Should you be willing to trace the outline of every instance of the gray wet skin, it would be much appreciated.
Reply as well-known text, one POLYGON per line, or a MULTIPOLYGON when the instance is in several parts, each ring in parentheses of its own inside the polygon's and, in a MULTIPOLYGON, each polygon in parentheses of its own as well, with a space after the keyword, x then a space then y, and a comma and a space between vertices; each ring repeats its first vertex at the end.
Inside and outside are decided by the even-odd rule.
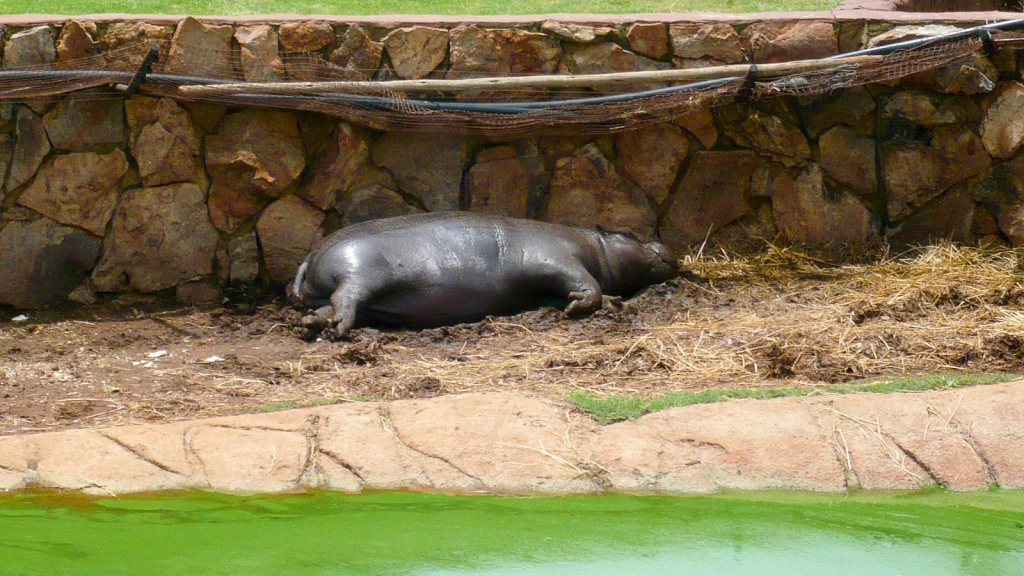
POLYGON ((490 315, 505 315, 536 307, 553 298, 568 300, 567 315, 589 314, 601 308, 603 296, 628 296, 646 286, 668 280, 680 273, 675 253, 658 242, 643 243, 626 234, 571 227, 542 222, 462 212, 447 212, 410 215, 360 223, 343 229, 325 238, 300 266, 289 295, 293 303, 316 310, 302 320, 311 336, 332 325, 335 336, 341 336, 354 326, 377 325, 431 327, 478 321, 490 315))

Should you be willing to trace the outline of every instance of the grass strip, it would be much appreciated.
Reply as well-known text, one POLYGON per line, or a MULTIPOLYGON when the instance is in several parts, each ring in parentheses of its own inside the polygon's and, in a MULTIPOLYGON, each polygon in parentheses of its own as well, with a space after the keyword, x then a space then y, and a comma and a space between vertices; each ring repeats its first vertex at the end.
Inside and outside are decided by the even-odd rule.
POLYGON ((7 0, 0 11, 6 14, 32 13, 59 14, 129 13, 135 14, 212 15, 224 16, 292 13, 310 15, 369 15, 392 14, 477 15, 529 15, 559 13, 605 13, 715 12, 732 13, 806 11, 830 11, 838 5, 839 0, 614 0, 598 3, 575 0, 527 0, 512 3, 489 0, 335 0, 306 0, 298 3, 279 0, 246 0, 242 2, 223 0, 65 0, 40 2, 36 0, 7 0))
POLYGON ((798 397, 819 394, 912 392, 951 389, 967 386, 998 383, 1024 378, 1021 374, 924 374, 917 376, 881 379, 869 379, 819 386, 807 386, 788 388, 767 388, 709 389, 692 392, 673 392, 651 397, 636 395, 600 396, 584 391, 571 391, 566 394, 568 400, 602 424, 608 424, 625 420, 635 419, 645 414, 674 407, 719 402, 735 399, 765 399, 785 397, 798 397))

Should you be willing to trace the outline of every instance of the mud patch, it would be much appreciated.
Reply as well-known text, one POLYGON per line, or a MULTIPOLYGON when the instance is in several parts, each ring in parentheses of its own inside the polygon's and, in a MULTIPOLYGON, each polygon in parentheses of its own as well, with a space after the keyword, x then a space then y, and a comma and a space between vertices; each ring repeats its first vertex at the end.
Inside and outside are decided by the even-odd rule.
POLYGON ((779 248, 748 256, 728 253, 687 257, 687 275, 649 289, 622 305, 582 319, 567 319, 559 309, 549 307, 476 323, 420 331, 359 329, 342 341, 303 341, 297 324, 303 314, 279 300, 235 295, 221 306, 193 307, 153 296, 121 296, 90 307, 73 306, 30 312, 27 322, 10 322, 22 312, 0 307, 0 434, 143 422, 158 422, 259 411, 276 406, 351 399, 384 400, 431 397, 458 392, 516 390, 561 400, 568 390, 586 390, 596 394, 650 394, 715 387, 802 386, 941 371, 1024 372, 1024 291, 1013 250, 989 251, 946 246, 894 259, 881 253, 859 259, 807 255, 779 248))

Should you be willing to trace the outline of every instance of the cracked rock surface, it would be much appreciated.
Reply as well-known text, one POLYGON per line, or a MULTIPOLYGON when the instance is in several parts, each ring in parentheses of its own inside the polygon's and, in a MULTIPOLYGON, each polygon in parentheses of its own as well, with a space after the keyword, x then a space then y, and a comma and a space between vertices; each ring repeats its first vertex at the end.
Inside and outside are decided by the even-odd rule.
POLYGON ((152 490, 199 488, 238 492, 284 492, 318 487, 353 492, 368 489, 408 489, 582 493, 611 489, 698 493, 726 489, 792 489, 838 492, 854 489, 910 489, 937 484, 956 491, 1024 487, 1024 381, 951 390, 881 395, 865 394, 735 401, 675 408, 603 427, 565 405, 515 393, 478 393, 384 403, 355 403, 188 422, 0 437, 0 490, 37 486, 105 495, 152 490))

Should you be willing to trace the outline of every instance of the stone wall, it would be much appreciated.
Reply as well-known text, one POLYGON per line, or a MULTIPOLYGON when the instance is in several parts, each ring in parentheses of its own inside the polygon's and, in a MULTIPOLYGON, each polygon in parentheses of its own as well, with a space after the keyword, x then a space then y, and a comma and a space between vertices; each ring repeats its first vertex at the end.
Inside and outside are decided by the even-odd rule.
MULTIPOLYGON (((284 284, 313 244, 336 228, 368 219, 416 212, 459 209, 622 230, 680 247, 711 239, 784 238, 797 243, 927 242, 937 238, 1024 245, 1024 153, 1024 88, 1014 51, 1004 51, 893 83, 843 90, 827 96, 768 100, 693 112, 637 131, 596 137, 537 137, 505 142, 477 138, 375 132, 314 114, 258 109, 234 109, 93 90, 86 96, 0 104, 0 304, 34 308, 65 297, 88 302, 96 292, 177 290, 184 300, 215 297, 215 286, 242 286, 262 279, 284 284)), ((137 40, 172 39, 171 59, 202 43, 254 81, 283 78, 280 51, 313 50, 339 66, 374 70, 377 78, 433 78, 487 75, 614 72, 814 58, 913 36, 919 28, 874 20, 784 16, 762 20, 554 22, 396 24, 340 21, 238 22, 84 20, 0 27, 3 68, 45 63, 107 51, 137 40)))

